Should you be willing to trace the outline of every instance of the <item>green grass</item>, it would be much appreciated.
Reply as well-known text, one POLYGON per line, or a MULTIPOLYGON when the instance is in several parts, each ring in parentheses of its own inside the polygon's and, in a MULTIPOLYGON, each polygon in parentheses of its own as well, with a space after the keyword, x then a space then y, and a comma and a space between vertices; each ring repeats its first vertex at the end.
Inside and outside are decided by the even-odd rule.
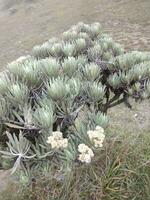
POLYGON ((149 200, 150 194, 150 137, 149 133, 144 133, 136 134, 128 133, 118 129, 118 135, 111 133, 111 130, 108 130, 107 139, 105 146, 100 155, 97 155, 91 164, 87 166, 84 165, 74 166, 72 170, 68 172, 62 181, 58 181, 53 175, 57 172, 53 170, 48 173, 44 174, 36 174, 36 181, 29 186, 20 186, 18 190, 18 194, 13 197, 9 193, 4 191, 1 197, 5 200, 36 200, 34 199, 43 200, 127 200, 149 200))

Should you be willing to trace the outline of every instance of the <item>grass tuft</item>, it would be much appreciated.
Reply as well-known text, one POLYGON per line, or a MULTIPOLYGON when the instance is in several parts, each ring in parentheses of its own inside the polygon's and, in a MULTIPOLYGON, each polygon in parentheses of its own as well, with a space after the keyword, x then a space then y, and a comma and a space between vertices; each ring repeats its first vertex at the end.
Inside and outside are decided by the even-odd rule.
MULTIPOLYGON (((34 199, 43 200, 88 200, 86 199, 95 200, 149 200, 150 194, 150 137, 149 133, 142 133, 138 135, 128 133, 118 130, 119 134, 115 135, 110 133, 109 129, 109 136, 107 133, 107 140, 105 146, 100 155, 96 156, 95 160, 89 165, 73 166, 72 170, 67 172, 65 175, 59 175, 56 179, 56 174, 58 175, 58 171, 53 169, 47 173, 35 174, 34 172, 34 182, 30 183, 30 186, 26 187, 21 186, 20 191, 14 199, 21 200, 36 200, 34 199)), ((3 200, 9 200, 5 194, 3 200)))

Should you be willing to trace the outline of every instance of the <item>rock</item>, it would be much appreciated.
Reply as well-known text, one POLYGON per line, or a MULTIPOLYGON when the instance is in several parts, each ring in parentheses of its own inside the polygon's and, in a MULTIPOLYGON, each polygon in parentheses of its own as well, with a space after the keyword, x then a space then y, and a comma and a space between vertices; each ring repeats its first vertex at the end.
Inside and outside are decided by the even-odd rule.
POLYGON ((10 15, 11 15, 15 14, 18 10, 15 8, 11 8, 8 10, 10 15))

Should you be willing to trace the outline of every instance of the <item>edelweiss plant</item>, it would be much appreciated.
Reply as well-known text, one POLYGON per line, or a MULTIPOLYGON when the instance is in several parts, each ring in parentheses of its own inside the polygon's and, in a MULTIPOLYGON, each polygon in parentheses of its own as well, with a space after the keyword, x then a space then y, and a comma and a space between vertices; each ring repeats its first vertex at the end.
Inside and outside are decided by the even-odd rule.
POLYGON ((70 166, 74 163, 79 165, 83 163, 89 163, 93 161, 96 154, 102 149, 105 144, 105 134, 104 130, 108 122, 106 115, 108 109, 123 102, 130 107, 128 100, 130 96, 136 100, 142 100, 150 97, 150 56, 149 52, 140 52, 136 51, 130 52, 125 52, 123 48, 112 40, 108 35, 102 33, 101 27, 99 23, 87 24, 80 22, 62 34, 61 39, 53 38, 41 45, 34 47, 31 56, 22 57, 13 62, 8 64, 7 69, 0 76, 0 112, 1 134, 0 140, 3 145, 3 154, 9 155, 15 161, 14 172, 18 167, 27 170, 38 169, 42 171, 45 166, 55 164, 58 168, 70 166))

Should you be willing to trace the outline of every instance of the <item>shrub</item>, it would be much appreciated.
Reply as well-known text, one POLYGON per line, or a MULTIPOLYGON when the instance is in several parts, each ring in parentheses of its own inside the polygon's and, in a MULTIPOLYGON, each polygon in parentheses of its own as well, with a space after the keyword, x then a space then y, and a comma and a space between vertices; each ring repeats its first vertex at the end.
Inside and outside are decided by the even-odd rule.
POLYGON ((99 23, 94 23, 90 25, 79 23, 75 26, 72 26, 71 29, 63 33, 61 39, 53 38, 42 45, 33 47, 33 52, 31 56, 21 57, 8 65, 7 70, 0 75, 0 111, 1 131, 2 153, 7 157, 11 158, 14 162, 13 172, 20 168, 25 172, 30 174, 33 170, 44 171, 54 167, 61 171, 69 172, 74 165, 79 166, 83 163, 89 164, 103 149, 105 145, 105 132, 108 122, 106 115, 108 109, 124 102, 129 108, 131 106, 128 100, 130 96, 136 100, 142 100, 150 97, 150 56, 148 52, 139 52, 135 51, 127 53, 120 45, 116 43, 107 35, 102 33, 101 27, 99 23))

